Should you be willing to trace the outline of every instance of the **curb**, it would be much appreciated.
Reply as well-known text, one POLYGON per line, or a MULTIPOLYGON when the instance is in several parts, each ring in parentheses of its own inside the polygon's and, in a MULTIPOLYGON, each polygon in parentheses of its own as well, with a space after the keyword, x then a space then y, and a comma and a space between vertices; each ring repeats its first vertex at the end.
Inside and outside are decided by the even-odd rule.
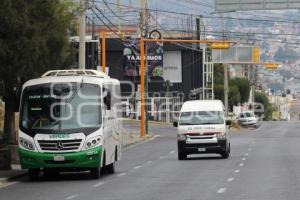
POLYGON ((0 183, 3 182, 9 182, 14 180, 19 179, 26 176, 27 175, 27 171, 25 171, 21 173, 10 177, 0 178, 0 183))
POLYGON ((126 151, 137 146, 148 142, 154 139, 154 138, 158 135, 150 134, 148 135, 144 138, 138 141, 134 142, 133 143, 122 146, 123 151, 126 151))
MULTIPOLYGON (((148 121, 149 124, 153 124, 166 125, 172 125, 172 123, 165 122, 153 121, 148 121)), ((140 122, 140 120, 130 119, 123 119, 123 121, 138 122, 140 122)))

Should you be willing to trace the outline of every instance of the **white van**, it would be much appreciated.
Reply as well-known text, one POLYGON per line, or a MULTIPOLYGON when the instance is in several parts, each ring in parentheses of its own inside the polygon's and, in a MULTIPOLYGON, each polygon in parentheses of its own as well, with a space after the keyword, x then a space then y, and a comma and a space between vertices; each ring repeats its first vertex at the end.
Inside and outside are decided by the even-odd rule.
POLYGON ((93 178, 99 178, 100 172, 114 173, 116 161, 120 160, 121 154, 122 133, 120 85, 119 81, 111 78, 104 73, 93 70, 56 70, 47 72, 41 78, 30 80, 24 84, 22 92, 20 111, 19 138, 19 152, 22 169, 28 169, 29 178, 33 180, 38 179, 40 171, 47 176, 51 177, 61 171, 80 170, 89 170, 93 178))
POLYGON ((194 101, 188 101, 184 103, 181 109, 179 118, 179 122, 174 122, 174 126, 178 128, 178 134, 177 138, 178 146, 178 159, 182 160, 186 159, 188 154, 201 154, 214 153, 221 154, 221 157, 228 158, 230 153, 230 143, 228 138, 228 134, 227 125, 230 125, 231 122, 225 120, 223 103, 219 100, 196 100, 194 101))

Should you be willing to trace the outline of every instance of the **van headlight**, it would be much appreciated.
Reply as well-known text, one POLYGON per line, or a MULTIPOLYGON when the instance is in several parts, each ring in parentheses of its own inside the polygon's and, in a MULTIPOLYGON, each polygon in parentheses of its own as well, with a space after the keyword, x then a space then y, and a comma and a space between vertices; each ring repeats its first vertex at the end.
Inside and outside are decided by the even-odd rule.
POLYGON ((24 138, 20 138, 19 141, 20 146, 21 146, 26 149, 29 150, 33 150, 31 151, 35 150, 35 146, 34 146, 33 142, 30 141, 24 138))
POLYGON ((99 136, 95 137, 94 137, 86 141, 85 146, 84 144, 85 149, 89 149, 99 145, 101 142, 101 137, 99 136))
POLYGON ((217 133, 216 134, 217 138, 222 139, 226 138, 227 135, 226 132, 219 132, 217 133))
POLYGON ((177 140, 180 141, 185 141, 187 138, 188 137, 184 134, 177 134, 177 140))

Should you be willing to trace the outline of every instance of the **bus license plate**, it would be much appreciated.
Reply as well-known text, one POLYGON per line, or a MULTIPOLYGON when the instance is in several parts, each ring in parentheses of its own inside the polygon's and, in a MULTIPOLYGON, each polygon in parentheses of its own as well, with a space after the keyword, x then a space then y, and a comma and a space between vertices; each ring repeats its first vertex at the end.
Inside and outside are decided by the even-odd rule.
POLYGON ((54 156, 54 161, 59 162, 65 161, 65 157, 61 155, 56 155, 58 156, 54 156))
POLYGON ((198 148, 198 152, 205 152, 207 150, 204 148, 198 148))

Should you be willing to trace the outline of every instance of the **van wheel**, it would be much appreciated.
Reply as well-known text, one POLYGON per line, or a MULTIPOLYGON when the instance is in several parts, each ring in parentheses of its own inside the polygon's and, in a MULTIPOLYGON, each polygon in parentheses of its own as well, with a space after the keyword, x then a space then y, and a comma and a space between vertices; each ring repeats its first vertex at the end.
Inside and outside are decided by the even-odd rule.
POLYGON ((98 167, 96 168, 94 168, 90 169, 90 177, 93 179, 99 179, 100 175, 100 168, 98 167))
POLYGON ((230 144, 229 144, 225 151, 221 153, 221 156, 226 159, 230 156, 230 144))
POLYGON ((28 169, 28 176, 30 181, 37 181, 39 178, 40 170, 38 169, 28 169))
POLYGON ((225 159, 229 158, 229 154, 230 156, 229 152, 225 152, 221 153, 221 156, 225 159))
POLYGON ((178 160, 186 160, 187 158, 187 154, 183 152, 179 149, 178 150, 178 160))

